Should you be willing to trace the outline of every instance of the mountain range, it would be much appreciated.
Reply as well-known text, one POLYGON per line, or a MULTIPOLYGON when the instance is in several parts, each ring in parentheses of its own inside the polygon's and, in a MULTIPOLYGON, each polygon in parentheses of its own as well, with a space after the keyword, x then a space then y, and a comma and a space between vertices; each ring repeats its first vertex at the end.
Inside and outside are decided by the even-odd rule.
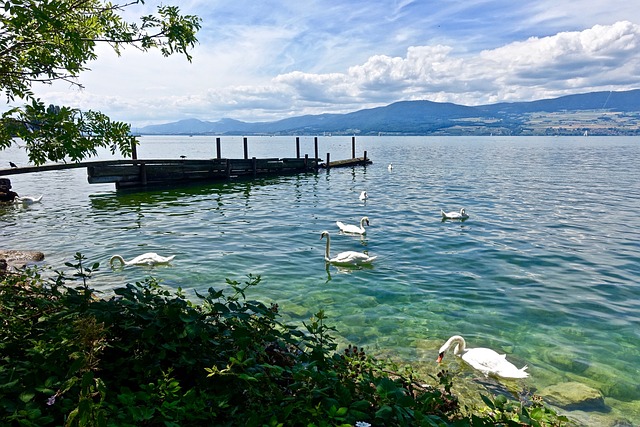
POLYGON ((371 135, 511 135, 578 134, 640 135, 640 89, 621 92, 606 91, 572 95, 528 102, 500 103, 476 106, 467 106, 450 103, 441 103, 429 101, 400 101, 386 106, 361 110, 344 114, 305 115, 271 122, 244 122, 227 118, 214 122, 189 119, 170 123, 146 126, 136 131, 143 135, 320 135, 324 134, 371 135))

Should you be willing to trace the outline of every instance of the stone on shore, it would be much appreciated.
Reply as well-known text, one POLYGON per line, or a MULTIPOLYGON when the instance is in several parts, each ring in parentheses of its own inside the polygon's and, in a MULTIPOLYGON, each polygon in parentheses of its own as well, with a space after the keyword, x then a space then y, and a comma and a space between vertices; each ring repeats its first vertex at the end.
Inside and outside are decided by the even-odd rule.
POLYGON ((0 249, 0 260, 5 260, 6 264, 0 262, 0 269, 2 265, 7 270, 14 270, 18 268, 23 268, 28 265, 34 264, 44 260, 45 257, 43 252, 37 251, 8 250, 0 249))

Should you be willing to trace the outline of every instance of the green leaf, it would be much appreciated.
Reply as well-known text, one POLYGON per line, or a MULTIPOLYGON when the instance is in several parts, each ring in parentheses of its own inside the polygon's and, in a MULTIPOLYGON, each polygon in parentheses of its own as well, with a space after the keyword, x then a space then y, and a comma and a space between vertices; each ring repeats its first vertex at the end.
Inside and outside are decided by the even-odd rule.
POLYGON ((503 409, 508 400, 507 399, 504 395, 497 395, 494 401, 496 407, 501 409, 502 407, 503 409))
POLYGON ((386 405, 384 405, 376 412, 375 416, 377 419, 388 420, 393 416, 393 410, 390 406, 386 405))
POLYGON ((256 382, 258 381, 255 377, 245 374, 239 374, 238 377, 243 380, 248 381, 256 382))
POLYGON ((483 401, 489 408, 494 409, 495 409, 494 403, 492 402, 490 398, 486 396, 481 394, 481 398, 483 401))
POLYGON ((352 409, 360 411, 365 412, 369 410, 371 406, 371 402, 370 402, 366 400, 355 401, 351 406, 351 410, 352 409))
POLYGON ((30 401, 35 397, 35 393, 31 392, 24 392, 20 394, 19 398, 22 402, 26 403, 30 401))
POLYGON ((344 417, 347 413, 349 409, 346 407, 341 407, 336 411, 335 415, 338 417, 344 417))

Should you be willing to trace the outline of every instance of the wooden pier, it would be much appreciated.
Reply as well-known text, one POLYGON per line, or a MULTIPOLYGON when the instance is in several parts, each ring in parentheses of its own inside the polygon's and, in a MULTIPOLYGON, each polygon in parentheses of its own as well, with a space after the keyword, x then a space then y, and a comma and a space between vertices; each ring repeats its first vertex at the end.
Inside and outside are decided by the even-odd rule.
POLYGON ((319 167, 318 159, 312 159, 306 158, 221 159, 201 160, 137 160, 116 164, 96 165, 87 167, 89 184, 114 182, 118 189, 124 188, 187 183, 198 181, 219 181, 245 177, 254 178, 275 175, 283 175, 310 172, 315 172, 319 167))
POLYGON ((248 158, 247 138, 244 138, 244 159, 221 159, 220 138, 216 138, 217 157, 213 159, 138 159, 134 148, 132 159, 80 162, 76 163, 21 167, 8 169, 0 169, 0 176, 86 167, 88 176, 88 182, 92 184, 114 183, 117 189, 152 186, 177 185, 200 181, 219 181, 240 178, 252 178, 314 172, 322 168, 327 169, 352 166, 364 166, 372 163, 365 150, 363 157, 355 157, 355 137, 352 138, 352 158, 344 160, 331 161, 329 152, 324 163, 318 157, 318 141, 315 137, 315 157, 300 156, 300 140, 296 138, 296 158, 248 158))

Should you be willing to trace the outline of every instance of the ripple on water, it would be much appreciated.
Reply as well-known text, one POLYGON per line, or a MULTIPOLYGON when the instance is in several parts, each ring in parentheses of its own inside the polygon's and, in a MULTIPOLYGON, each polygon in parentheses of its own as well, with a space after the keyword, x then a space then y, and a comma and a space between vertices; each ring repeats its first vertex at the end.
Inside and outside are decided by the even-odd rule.
MULTIPOLYGON (((636 283, 640 273, 640 232, 632 220, 640 215, 640 171, 636 164, 640 148, 634 140, 585 138, 362 138, 360 143, 375 163, 367 168, 346 168, 298 176, 145 191, 114 191, 111 185, 87 185, 84 170, 17 176, 11 180, 19 194, 45 194, 42 204, 29 209, 0 208, 0 229, 4 246, 44 251, 48 261, 57 266, 71 260, 76 250, 103 264, 93 279, 105 290, 154 275, 166 285, 204 292, 209 287, 226 288, 225 278, 244 281, 249 273, 262 275, 262 282, 248 297, 279 304, 285 319, 300 323, 322 308, 329 314, 329 322, 338 328, 340 342, 365 346, 368 352, 396 357, 434 373, 437 348, 452 334, 463 334, 471 346, 496 348, 519 366, 528 363, 531 376, 525 383, 534 389, 574 380, 602 391, 615 419, 620 414, 640 425, 638 378, 640 362, 640 289, 636 283), (323 229, 332 232, 332 251, 365 250, 378 257, 372 267, 353 270, 325 267, 323 229), (128 258, 150 251, 177 256, 171 267, 108 269, 108 258, 116 252, 128 258), (365 238, 339 235, 334 221, 357 223, 364 214, 372 221, 365 238), (441 221, 440 210, 457 210, 463 206, 471 217, 466 222, 441 221), (363 204, 357 196, 366 189, 370 198, 363 204), (390 173, 385 166, 391 161, 395 167, 390 173)), ((209 138, 149 138, 150 153, 175 157, 176 143, 190 159, 209 152, 209 138)), ((268 143, 252 145, 252 156, 273 156, 280 148, 287 153, 289 140, 270 137, 268 143)), ((453 357, 446 367, 472 380, 475 373, 453 357)), ((332 155, 350 150, 350 139, 331 138, 332 155)), ((234 140, 224 147, 225 153, 236 149, 234 140)), ((139 152, 144 157, 146 136, 139 152)))

